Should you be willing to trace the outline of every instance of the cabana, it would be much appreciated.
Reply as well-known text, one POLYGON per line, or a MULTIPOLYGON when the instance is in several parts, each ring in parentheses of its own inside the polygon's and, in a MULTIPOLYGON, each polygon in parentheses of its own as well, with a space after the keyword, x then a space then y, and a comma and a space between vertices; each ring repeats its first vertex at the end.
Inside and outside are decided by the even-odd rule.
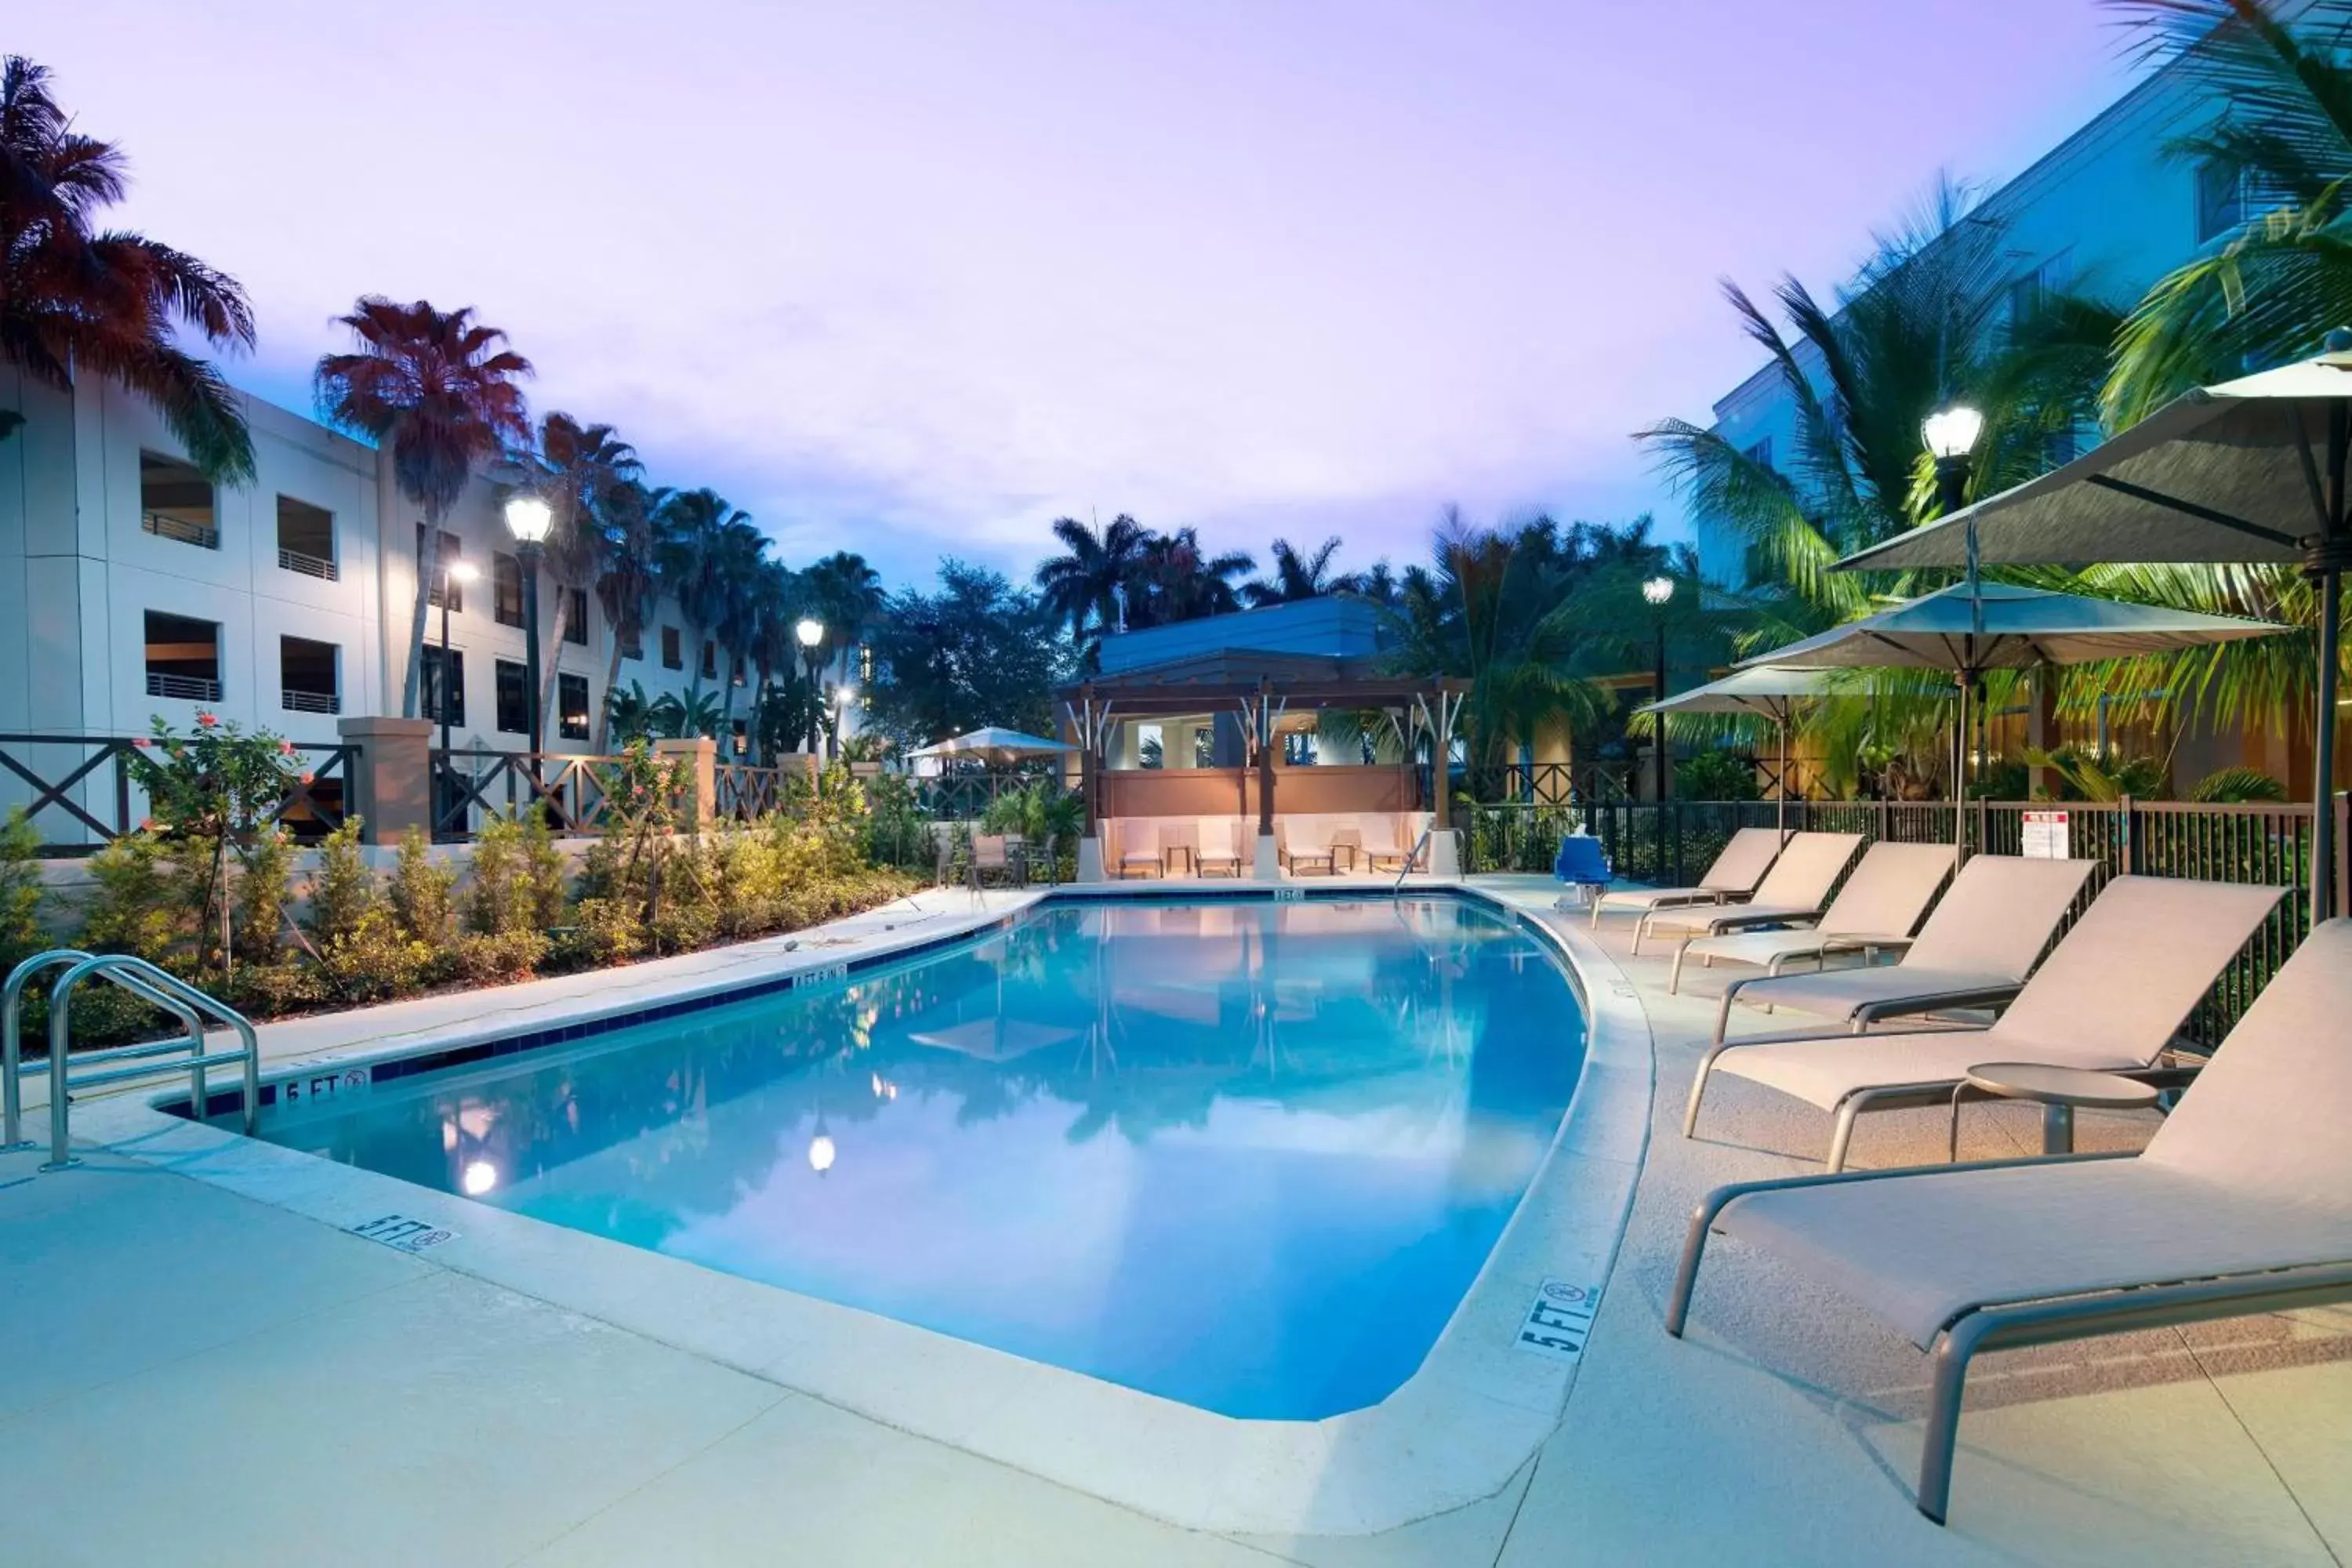
MULTIPOLYGON (((1066 732, 1079 751, 1087 823, 1079 863, 1080 880, 1101 879, 1106 863, 1125 868, 1122 824, 1137 823, 1131 837, 1167 845, 1166 826, 1232 823, 1255 826, 1255 846, 1244 850, 1258 880, 1280 879, 1276 820, 1294 852, 1325 866, 1336 843, 1344 873, 1349 843, 1399 846, 1381 857, 1391 866, 1398 852, 1420 848, 1412 868, 1444 876, 1458 875, 1459 855, 1443 819, 1444 779, 1465 680, 1385 674, 1376 658, 1223 647, 1092 677, 1060 691, 1066 732), (1391 761, 1285 763, 1284 736, 1316 728, 1320 713, 1336 710, 1359 715, 1364 732, 1391 761), (1140 765, 1139 731, 1156 723, 1163 765, 1140 765)), ((1162 861, 1162 874, 1199 869, 1162 861)), ((1372 869, 1369 853, 1354 869, 1372 869)))

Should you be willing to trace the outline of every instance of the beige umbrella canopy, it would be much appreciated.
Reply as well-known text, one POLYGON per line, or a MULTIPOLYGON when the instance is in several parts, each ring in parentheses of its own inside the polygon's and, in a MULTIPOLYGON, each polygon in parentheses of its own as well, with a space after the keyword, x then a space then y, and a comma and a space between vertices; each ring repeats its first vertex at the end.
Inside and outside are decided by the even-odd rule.
POLYGON ((1025 757, 1065 754, 1077 749, 1068 743, 997 726, 991 726, 945 739, 908 753, 909 760, 971 756, 999 764, 1009 763, 1025 757))
POLYGON ((1797 709, 1808 701, 1833 694, 1840 678, 1831 670, 1790 668, 1767 665, 1738 669, 1727 677, 1643 706, 1634 711, 1657 716, 1679 713, 1744 715, 1765 718, 1773 723, 1779 735, 1780 786, 1776 824, 1785 828, 1789 733, 1797 709))
MULTIPOLYGON (((2280 633, 2289 628, 2273 624, 1970 580, 1904 603, 1760 656, 1740 668, 1775 667, 1785 669, 1908 668, 1948 671, 1954 676, 1960 700, 1958 735, 1967 735, 1970 691, 1979 675, 1989 669, 2087 663, 2280 633)), ((1953 787, 1956 856, 1963 844, 1965 793, 1957 766, 1953 787)))
POLYGON ((2331 332, 2326 353, 2309 360, 2189 392, 2067 465, 1841 562, 1840 569, 1897 569, 1992 563, 2299 563, 2317 584, 2321 619, 2315 746, 2315 803, 2311 874, 2312 919, 2326 918, 2334 854, 2333 777, 2343 574, 2352 563, 2352 519, 2347 518, 2347 473, 2352 471, 2352 331, 2331 332))

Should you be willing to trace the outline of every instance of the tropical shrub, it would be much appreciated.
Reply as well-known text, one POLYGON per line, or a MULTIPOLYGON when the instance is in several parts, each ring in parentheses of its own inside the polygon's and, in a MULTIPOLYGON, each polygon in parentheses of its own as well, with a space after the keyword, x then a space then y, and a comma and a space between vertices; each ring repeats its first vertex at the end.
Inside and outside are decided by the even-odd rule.
POLYGON ((1753 765, 1747 760, 1727 750, 1705 750, 1679 762, 1675 767, 1675 792, 1679 798, 1695 801, 1752 801, 1761 797, 1753 765))
POLYGON ((41 838, 21 808, 13 808, 0 826, 0 974, 46 945, 39 910, 43 894, 37 855, 41 838))

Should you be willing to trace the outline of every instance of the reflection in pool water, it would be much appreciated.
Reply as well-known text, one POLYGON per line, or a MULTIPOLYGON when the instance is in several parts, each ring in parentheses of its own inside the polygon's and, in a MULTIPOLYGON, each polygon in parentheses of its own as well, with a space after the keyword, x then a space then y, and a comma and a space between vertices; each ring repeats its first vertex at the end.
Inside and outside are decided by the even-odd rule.
POLYGON ((1551 1142, 1583 1056, 1583 1025, 1567 980, 1542 947, 1507 920, 1466 900, 1423 898, 1359 902, 1055 904, 1005 931, 822 991, 792 993, 605 1036, 585 1047, 399 1081, 334 1114, 283 1118, 264 1128, 274 1142, 1236 1416, 1310 1419, 1379 1402, 1414 1371, 1481 1266, 1551 1142))

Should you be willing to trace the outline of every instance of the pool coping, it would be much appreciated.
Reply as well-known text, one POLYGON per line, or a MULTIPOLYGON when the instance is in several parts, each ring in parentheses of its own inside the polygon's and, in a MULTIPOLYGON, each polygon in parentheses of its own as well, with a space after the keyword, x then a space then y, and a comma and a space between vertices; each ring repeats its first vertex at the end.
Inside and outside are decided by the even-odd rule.
MULTIPOLYGON (((350 1231, 390 1215, 449 1235, 418 1258, 753 1374, 914 1435, 940 1441, 1184 1527, 1228 1533, 1366 1534, 1452 1510, 1499 1491, 1558 1426, 1580 1363, 1520 1347, 1521 1327, 1548 1281, 1596 1294, 1607 1288, 1648 1143, 1653 1068, 1649 1025, 1633 988, 1606 952, 1573 925, 1472 883, 1415 879, 1408 890, 1460 896, 1509 916, 1558 955, 1584 1006, 1585 1063, 1554 1142, 1512 1217, 1419 1369, 1381 1404, 1311 1423, 1232 1418, 901 1322, 209 1127, 162 1108, 186 1094, 134 1093, 76 1108, 76 1138, 350 1231)), ((555 1032, 649 1007, 741 994, 749 967, 775 987, 810 973, 885 964, 1010 923, 1041 903, 1108 898, 1281 898, 1288 889, 1185 880, 1055 889, 842 952, 746 943, 751 962, 624 988, 556 1005, 537 1029, 555 1032)), ((514 1036, 515 1016, 493 1014, 311 1052, 269 1069, 270 1081, 514 1036)), ((1386 885, 1337 883, 1297 891, 1315 899, 1386 896, 1386 885)))

